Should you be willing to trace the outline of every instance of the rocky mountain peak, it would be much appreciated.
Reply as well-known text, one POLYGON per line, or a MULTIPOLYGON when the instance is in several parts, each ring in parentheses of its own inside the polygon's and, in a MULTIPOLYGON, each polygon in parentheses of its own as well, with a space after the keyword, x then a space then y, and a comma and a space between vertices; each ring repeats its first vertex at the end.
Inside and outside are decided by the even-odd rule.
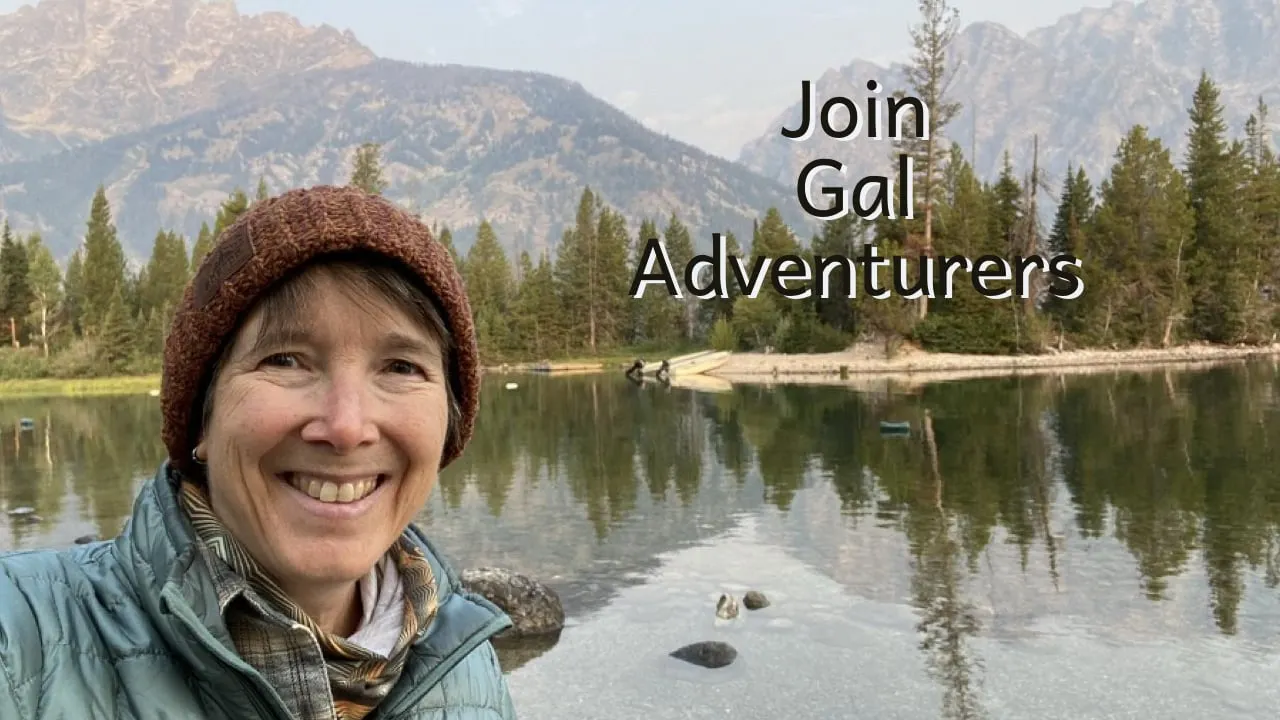
MULTIPOLYGON (((955 38, 948 67, 955 75, 948 97, 963 108, 942 135, 959 144, 983 177, 995 178, 1007 151, 1019 174, 1030 168, 1032 147, 1038 139, 1039 163, 1053 186, 1058 185, 1068 164, 1081 167, 1096 181, 1112 166, 1117 145, 1132 125, 1141 124, 1173 150, 1180 162, 1185 146, 1188 105, 1203 70, 1218 84, 1231 134, 1238 135, 1260 96, 1273 108, 1280 103, 1280 83, 1273 70, 1280 62, 1280 0, 1148 0, 1138 3, 1122 1, 1105 8, 1085 8, 1024 36, 990 22, 968 22, 955 38)), ((777 137, 774 130, 745 145, 740 158, 746 165, 778 181, 792 182, 802 164, 814 156, 829 155, 860 167, 889 169, 890 159, 875 143, 847 144, 816 136, 801 147, 777 137)), ((857 100, 867 95, 861 86, 872 76, 891 88, 905 88, 904 66, 884 67, 856 59, 837 73, 825 73, 815 89, 823 97, 841 93, 857 100)), ((780 111, 779 118, 796 117, 797 107, 780 111)))
POLYGON ((371 62, 375 55, 351 35, 328 26, 306 27, 286 13, 240 14, 232 0, 43 0, 0 18, 0 104, 9 128, 20 133, 55 135, 63 143, 75 144, 154 126, 215 105, 235 93, 254 89, 284 74, 319 68, 347 68, 371 62))

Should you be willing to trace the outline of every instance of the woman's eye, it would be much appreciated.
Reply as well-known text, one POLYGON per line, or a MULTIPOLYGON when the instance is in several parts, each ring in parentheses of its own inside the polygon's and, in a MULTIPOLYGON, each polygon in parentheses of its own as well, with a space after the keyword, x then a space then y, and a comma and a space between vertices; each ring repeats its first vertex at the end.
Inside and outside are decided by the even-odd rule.
POLYGON ((297 364, 297 360, 296 356, 290 353, 276 353, 266 357, 263 361, 263 364, 279 367, 292 367, 297 364))
POLYGON ((389 368, 392 372, 399 373, 411 373, 425 374, 419 366, 411 362, 403 360, 394 360, 389 364, 389 368))

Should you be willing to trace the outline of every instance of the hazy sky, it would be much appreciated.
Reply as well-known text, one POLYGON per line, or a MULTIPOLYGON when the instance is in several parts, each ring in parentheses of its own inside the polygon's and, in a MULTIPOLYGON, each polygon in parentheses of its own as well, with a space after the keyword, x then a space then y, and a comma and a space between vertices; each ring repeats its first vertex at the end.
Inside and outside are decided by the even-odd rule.
MULTIPOLYGON (((796 0, 651 0, 644 2, 609 0, 342 0, 236 0, 241 12, 286 11, 308 24, 326 23, 352 32, 378 55, 400 59, 543 71, 580 81, 589 91, 622 108, 656 130, 733 159, 743 143, 767 131, 777 115, 798 97, 800 81, 859 58, 886 61, 906 58, 909 48, 908 28, 917 15, 915 0, 848 0, 820 5, 837 8, 824 10, 796 0)), ((996 21, 1022 33, 1088 6, 1106 7, 1112 0, 952 0, 963 22, 996 21)), ((0 0, 0 11, 7 12, 28 3, 0 0)))

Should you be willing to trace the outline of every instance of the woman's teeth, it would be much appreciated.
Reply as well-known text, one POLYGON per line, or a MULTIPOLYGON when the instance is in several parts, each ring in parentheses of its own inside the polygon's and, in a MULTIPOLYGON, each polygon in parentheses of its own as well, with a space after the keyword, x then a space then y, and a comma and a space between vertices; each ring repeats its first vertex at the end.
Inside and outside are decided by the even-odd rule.
POLYGON ((370 494, 378 485, 378 477, 354 482, 337 483, 330 481, 308 478, 304 476, 295 474, 290 476, 289 482, 293 487, 319 501, 329 503, 347 503, 359 500, 370 494))

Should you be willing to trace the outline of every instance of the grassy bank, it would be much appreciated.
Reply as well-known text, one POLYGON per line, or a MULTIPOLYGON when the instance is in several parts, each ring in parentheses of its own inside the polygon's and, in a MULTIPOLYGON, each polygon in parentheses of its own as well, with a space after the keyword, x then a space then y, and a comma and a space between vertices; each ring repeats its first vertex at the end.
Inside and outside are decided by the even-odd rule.
POLYGON ((144 394, 160 388, 161 379, 159 375, 63 379, 48 378, 0 380, 0 398, 16 398, 62 396, 88 396, 144 394))

